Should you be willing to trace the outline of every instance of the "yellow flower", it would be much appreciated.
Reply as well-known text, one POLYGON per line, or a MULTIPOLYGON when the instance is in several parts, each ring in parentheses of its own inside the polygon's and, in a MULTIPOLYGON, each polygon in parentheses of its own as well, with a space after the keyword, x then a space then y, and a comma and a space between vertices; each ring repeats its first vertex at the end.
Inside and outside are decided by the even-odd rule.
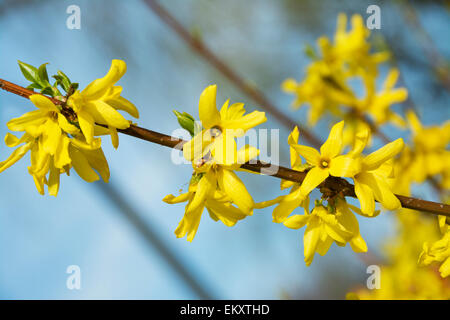
POLYGON ((31 166, 27 169, 33 177, 37 189, 40 194, 44 194, 44 185, 47 185, 49 194, 54 196, 58 193, 61 173, 69 173, 72 166, 84 180, 90 182, 100 179, 94 171, 96 169, 106 182, 109 178, 109 168, 100 146, 100 139, 95 139, 91 144, 87 144, 77 128, 69 123, 57 107, 46 97, 37 94, 30 96, 30 99, 38 109, 27 113, 18 118, 13 119, 8 122, 8 128, 13 131, 25 131, 20 139, 9 133, 5 137, 5 142, 8 147, 16 147, 20 145, 5 161, 0 162, 0 173, 18 161, 30 150, 31 156, 31 166), (72 138, 68 136, 69 132, 72 138))
POLYGON ((199 114, 203 130, 195 135, 192 139, 183 146, 183 152, 184 156, 187 160, 195 162, 200 160, 209 152, 215 152, 215 159, 216 163, 231 165, 237 161, 235 137, 244 135, 247 130, 261 124, 267 120, 264 112, 255 111, 245 115, 244 103, 236 103, 229 106, 229 100, 226 101, 219 112, 216 106, 216 101, 217 85, 210 85, 201 94, 199 102, 199 114))
POLYGON ((371 32, 366 27, 363 19, 361 15, 353 15, 351 19, 352 29, 347 32, 347 19, 346 15, 342 13, 338 15, 337 26, 334 40, 335 44, 332 48, 331 57, 327 58, 333 61, 333 60, 344 61, 347 65, 349 73, 353 75, 368 73, 376 76, 377 72, 377 65, 385 61, 389 58, 389 52, 378 52, 371 55, 370 50, 371 45, 367 40, 371 32))
POLYGON ((376 78, 370 75, 364 77, 367 94, 365 98, 357 101, 356 103, 356 108, 369 114, 374 118, 376 124, 379 125, 383 124, 389 121, 400 127, 404 127, 405 121, 397 114, 390 109, 391 105, 403 102, 408 98, 408 91, 404 88, 394 88, 399 76, 399 70, 394 68, 390 70, 384 83, 381 91, 377 93, 375 92, 376 78))
MULTIPOLYGON (((355 192, 361 204, 361 211, 365 214, 371 216, 375 211, 375 200, 381 203, 386 209, 391 210, 397 209, 401 206, 400 202, 392 191, 389 179, 393 179, 393 166, 390 160, 400 152, 404 145, 403 140, 399 138, 366 156, 362 157, 361 164, 361 170, 353 178, 355 186, 355 192)), ((366 146, 369 133, 369 130, 364 130, 357 135, 358 140, 350 155, 361 159, 361 153, 366 146)))
POLYGON ((285 80, 282 85, 282 90, 289 93, 293 93, 296 97, 293 103, 294 108, 304 104, 309 104, 311 108, 308 117, 308 123, 313 126, 327 111, 335 116, 342 117, 346 107, 373 114, 378 121, 383 121, 387 118, 401 122, 401 118, 388 109, 392 103, 403 101, 406 93, 405 89, 393 89, 398 72, 391 72, 386 81, 383 91, 375 96, 375 81, 378 75, 378 65, 389 58, 389 52, 370 53, 371 44, 367 41, 370 33, 364 24, 363 18, 359 15, 353 15, 352 20, 352 29, 347 32, 347 18, 345 14, 338 15, 337 28, 333 43, 326 37, 320 37, 317 42, 319 53, 308 67, 304 80, 300 83, 290 78, 285 80), (359 100, 353 89, 347 83, 350 79, 354 81, 358 76, 365 82, 368 94, 365 99, 359 100))
POLYGON ((118 148, 118 140, 117 129, 125 129, 130 126, 130 122, 123 117, 117 110, 121 110, 125 111, 135 118, 139 117, 138 111, 132 103, 120 96, 123 88, 114 84, 126 73, 126 65, 124 61, 120 60, 112 60, 112 64, 110 70, 103 78, 97 79, 92 82, 81 92, 77 90, 68 100, 68 104, 77 114, 79 125, 88 144, 92 143, 97 130, 99 134, 110 134, 114 148, 118 148), (99 124, 107 126, 107 130, 95 125, 99 124))
POLYGON ((323 256, 327 253, 333 241, 340 246, 345 246, 348 241, 355 252, 367 252, 367 246, 364 240, 360 235, 358 222, 355 216, 351 210, 360 210, 352 206, 347 204, 343 198, 336 198, 334 212, 330 212, 328 208, 321 205, 317 205, 310 214, 308 200, 304 207, 305 211, 305 215, 294 215, 288 218, 284 222, 285 226, 292 229, 299 229, 306 225, 303 241, 304 243, 304 257, 307 267, 312 263, 315 252, 323 256))
POLYGON ((395 238, 389 239, 384 247, 384 256, 388 258, 386 265, 381 265, 381 284, 380 289, 374 290, 367 289, 364 284, 364 289, 353 288, 360 299, 381 299, 385 300, 400 299, 406 300, 417 299, 444 299, 448 300, 450 297, 450 287, 447 279, 442 279, 434 268, 429 268, 419 267, 417 263, 417 258, 422 248, 424 240, 438 239, 438 231, 436 227, 435 220, 425 216, 417 214, 408 209, 399 209, 393 217, 397 219, 399 223, 396 229, 395 238))
POLYGON ((411 173, 414 173, 413 178, 416 183, 421 183, 428 177, 440 174, 444 177, 450 175, 450 151, 446 150, 447 146, 450 142, 450 121, 446 121, 442 126, 434 126, 424 127, 414 112, 410 110, 407 113, 407 118, 412 131, 413 148, 411 162, 411 173))
POLYGON ((320 147, 320 153, 315 149, 311 147, 295 144, 291 144, 291 147, 309 163, 312 167, 308 172, 300 187, 299 192, 305 198, 309 193, 326 179, 330 175, 337 177, 352 177, 361 170, 361 165, 359 159, 346 155, 340 155, 343 144, 343 131, 344 121, 341 121, 333 126, 326 142, 320 147))
MULTIPOLYGON (((274 210, 272 215, 273 217, 273 222, 278 223, 283 222, 297 207, 306 205, 308 198, 303 196, 300 192, 300 184, 287 180, 282 180, 280 185, 281 189, 284 189, 292 187, 289 194, 278 197, 272 200, 260 202, 255 204, 255 208, 261 209, 278 203, 278 205, 274 210)), ((310 167, 308 164, 302 164, 301 158, 292 146, 293 145, 298 143, 299 135, 299 131, 296 126, 287 139, 290 146, 290 151, 291 169, 302 172, 310 167)))
MULTIPOLYGON (((185 213, 174 234, 179 238, 184 237, 187 233, 187 240, 192 241, 197 231, 204 208, 206 207, 212 219, 216 221, 220 220, 228 227, 234 226, 237 221, 253 214, 254 202, 243 183, 233 171, 240 167, 236 163, 229 166, 217 164, 213 158, 206 159, 201 165, 193 163, 194 173, 191 180, 188 192, 178 196, 168 195, 163 199, 166 203, 173 204, 188 201, 185 209, 185 213)), ((245 146, 236 152, 239 163, 244 163, 257 156, 259 151, 253 147, 245 146)))
POLYGON ((419 258, 419 265, 423 266, 427 266, 435 262, 440 262, 442 263, 439 269, 440 274, 444 278, 450 276, 450 230, 448 230, 441 239, 431 244, 429 242, 425 242, 423 246, 423 250, 419 258))

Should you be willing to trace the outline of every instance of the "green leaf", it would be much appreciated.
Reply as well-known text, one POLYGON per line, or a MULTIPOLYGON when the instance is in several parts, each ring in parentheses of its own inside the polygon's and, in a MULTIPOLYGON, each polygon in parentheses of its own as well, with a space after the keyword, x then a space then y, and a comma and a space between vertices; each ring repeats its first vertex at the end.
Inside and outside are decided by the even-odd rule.
POLYGON ((19 68, 20 66, 21 71, 25 78, 33 83, 38 83, 40 82, 39 79, 38 69, 35 67, 25 63, 18 60, 19 68))
POLYGON ((48 63, 45 63, 41 65, 38 70, 38 74, 41 81, 42 82, 47 84, 49 83, 49 79, 47 71, 46 66, 48 63))
POLYGON ((184 112, 183 114, 175 110, 173 110, 173 111, 177 118, 178 122, 182 128, 186 129, 191 135, 192 136, 194 136, 194 122, 195 122, 194 118, 190 115, 184 112))
POLYGON ((41 90, 41 94, 48 95, 54 97, 54 92, 52 87, 48 86, 41 90))
POLYGON ((64 91, 68 92, 70 88, 71 84, 71 82, 70 80, 62 71, 58 70, 58 72, 57 72, 61 80, 60 83, 64 91))
POLYGON ((30 90, 37 89, 42 89, 42 86, 40 84, 36 83, 34 83, 30 84, 28 87, 27 85, 27 89, 32 89, 30 90))
POLYGON ((72 87, 74 91, 78 89, 79 85, 79 83, 71 83, 71 87, 72 87))

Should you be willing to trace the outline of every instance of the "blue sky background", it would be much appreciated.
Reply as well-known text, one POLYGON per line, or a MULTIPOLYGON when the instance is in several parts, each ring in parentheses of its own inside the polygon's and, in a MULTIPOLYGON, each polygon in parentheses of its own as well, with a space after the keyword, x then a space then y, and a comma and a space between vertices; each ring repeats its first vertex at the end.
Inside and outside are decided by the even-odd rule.
MULTIPOLYGON (((198 298, 153 247, 149 246, 99 188, 99 183, 88 184, 77 176, 63 177, 58 198, 38 195, 27 169, 30 158, 26 157, 0 175, 0 299, 193 299, 198 298), (82 290, 68 290, 66 268, 70 265, 80 265, 82 290)), ((83 88, 91 81, 104 75, 114 58, 125 60, 129 69, 119 83, 124 89, 122 94, 140 109, 139 126, 169 134, 179 126, 171 110, 175 108, 198 116, 198 98, 204 88, 213 82, 218 85, 218 105, 230 97, 232 102, 245 102, 249 112, 258 107, 192 51, 139 0, 121 1, 92 0, 88 1, 0 1, 0 77, 21 85, 28 84, 19 71, 17 59, 35 65, 49 62, 48 70, 53 74, 60 68, 83 88), (81 7, 81 30, 66 29, 66 9, 71 3, 81 7)), ((184 212, 184 205, 168 205, 160 201, 164 196, 186 188, 192 170, 186 165, 175 166, 168 159, 172 150, 121 135, 119 150, 114 150, 108 140, 104 138, 103 147, 111 169, 111 185, 123 195, 146 222, 214 297, 228 299, 343 298, 346 290, 365 283, 366 267, 350 249, 333 247, 325 257, 316 256, 311 267, 305 267, 303 260, 302 230, 292 230, 271 222, 271 209, 255 211, 254 215, 230 229, 204 215, 195 240, 190 244, 184 239, 176 239, 173 233, 184 212)), ((159 1, 190 29, 200 33, 206 43, 249 81, 257 85, 279 107, 299 121, 305 121, 306 108, 293 112, 288 108, 293 98, 280 91, 280 84, 287 76, 301 79, 308 61, 302 53, 303 47, 321 35, 333 36, 338 12, 365 14, 368 3, 361 1, 321 1, 227 1, 209 0, 191 1, 159 1)), ((399 8, 390 2, 370 1, 380 5, 382 14, 382 32, 395 40, 407 57, 400 65, 412 97, 417 104, 424 123, 431 124, 450 118, 449 97, 423 65, 427 63, 413 33, 400 17, 399 8)), ((448 33, 450 25, 449 12, 439 6, 429 5, 420 8, 420 18, 443 55, 449 57, 448 33)), ((373 220, 359 218, 362 234, 373 254, 378 255, 380 246, 395 230, 391 214, 385 213, 373 220)), ((7 134, 6 121, 33 109, 31 102, 12 94, 0 92, 0 136, 7 134)), ((260 177, 242 173, 242 177, 256 202, 280 195, 279 181, 270 177, 260 177)), ((328 121, 322 121, 313 131, 324 140, 328 133, 328 121)), ((436 199, 427 187, 416 189, 417 194, 428 199, 436 199)), ((288 165, 288 149, 284 144, 281 148, 281 164, 288 165)), ((6 158, 12 150, 0 143, 0 159, 6 158)), ((393 137, 406 134, 388 126, 386 133, 393 137)), ((270 119, 262 128, 279 128, 279 123, 270 119)), ((285 141, 290 132, 280 127, 280 140, 285 141)))

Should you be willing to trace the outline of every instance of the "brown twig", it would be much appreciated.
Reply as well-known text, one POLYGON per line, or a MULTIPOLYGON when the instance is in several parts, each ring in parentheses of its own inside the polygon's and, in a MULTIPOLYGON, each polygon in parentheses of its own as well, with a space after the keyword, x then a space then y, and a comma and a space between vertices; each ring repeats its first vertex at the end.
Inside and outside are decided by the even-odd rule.
POLYGON ((183 40, 196 52, 200 55, 219 71, 224 76, 239 89, 254 100, 260 107, 269 113, 281 123, 291 130, 296 126, 298 127, 301 135, 314 147, 319 148, 321 144, 320 140, 301 125, 283 113, 274 105, 270 101, 262 92, 253 86, 250 85, 231 68, 209 49, 202 41, 195 37, 185 28, 166 10, 155 1, 153 0, 144 0, 155 14, 164 22, 183 40))
MULTIPOLYGON (((147 141, 168 147, 182 150, 182 146, 186 141, 181 139, 163 134, 147 129, 132 125, 127 129, 118 131, 125 134, 147 141)), ((284 167, 258 161, 255 163, 247 163, 242 165, 241 168, 257 173, 261 173, 266 168, 271 168, 270 172, 275 172, 274 177, 300 183, 304 180, 307 172, 301 172, 284 167)), ((433 202, 415 198, 398 195, 396 195, 402 205, 402 207, 444 216, 450 217, 450 205, 433 202)), ((335 193, 339 193, 345 196, 356 197, 353 185, 343 178, 329 177, 318 187, 330 190, 335 193)), ((33 94, 38 94, 33 91, 4 80, 0 79, 0 88, 23 97, 28 98, 33 94)), ((45 96, 54 103, 60 105, 64 102, 45 96)))

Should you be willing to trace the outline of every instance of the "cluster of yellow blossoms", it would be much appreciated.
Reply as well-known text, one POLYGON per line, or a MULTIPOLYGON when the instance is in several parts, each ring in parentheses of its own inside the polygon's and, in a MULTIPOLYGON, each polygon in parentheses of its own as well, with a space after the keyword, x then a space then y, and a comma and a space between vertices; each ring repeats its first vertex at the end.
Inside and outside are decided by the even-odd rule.
POLYGON ((314 126, 318 120, 327 113, 346 120, 347 124, 344 135, 346 145, 353 144, 356 133, 368 126, 365 116, 371 117, 377 125, 385 123, 389 121, 401 126, 405 125, 404 120, 390 109, 390 105, 405 101, 407 97, 407 91, 403 88, 394 88, 400 74, 396 68, 391 69, 381 89, 377 93, 376 86, 376 81, 378 74, 378 65, 388 59, 390 55, 387 51, 371 53, 371 45, 368 39, 371 32, 365 27, 363 19, 360 15, 354 15, 351 20, 352 29, 347 32, 347 18, 344 13, 338 16, 337 29, 333 43, 326 37, 320 37, 317 42, 320 53, 314 55, 313 60, 307 68, 305 77, 301 83, 291 78, 284 81, 282 85, 283 90, 296 96, 292 106, 297 108, 304 104, 310 104, 309 119, 309 125, 314 126), (361 81, 365 89, 365 96, 361 98, 357 95, 350 84, 350 80, 354 84, 357 80, 361 81))
POLYGON ((210 217, 216 221, 220 220, 227 226, 234 226, 237 221, 253 214, 254 201, 244 185, 234 171, 239 169, 241 165, 258 156, 260 150, 247 145, 238 150, 235 138, 244 134, 248 130, 266 121, 265 113, 257 111, 245 115, 244 103, 237 103, 230 105, 228 99, 223 105, 219 111, 216 106, 216 97, 217 89, 216 85, 211 85, 204 90, 200 97, 199 106, 199 115, 203 128, 194 133, 194 137, 183 146, 183 154, 186 159, 192 162, 194 172, 191 179, 188 192, 178 196, 168 195, 162 200, 170 204, 188 201, 184 215, 175 232, 177 237, 184 237, 187 233, 187 240, 192 241, 197 231, 204 208, 208 210, 210 217))
POLYGON ((390 143, 366 156, 362 156, 362 152, 366 145, 368 134, 367 130, 360 132, 354 149, 346 155, 341 154, 343 147, 343 132, 344 122, 342 121, 333 126, 327 141, 320 147, 320 152, 313 148, 298 144, 299 133, 296 127, 287 140, 291 149, 291 165, 294 170, 303 171, 309 168, 302 184, 284 181, 280 184, 282 188, 292 187, 290 193, 270 201, 266 201, 258 204, 258 208, 278 204, 273 213, 273 220, 278 223, 282 222, 289 228, 298 229, 306 225, 304 240, 304 249, 305 261, 307 265, 311 264, 315 252, 324 255, 328 250, 334 240, 339 246, 344 246, 348 241, 355 252, 367 252, 367 247, 359 232, 358 223, 353 212, 366 217, 376 217, 380 212, 375 210, 375 199, 390 211, 400 207, 400 202, 391 189, 391 182, 393 178, 393 171, 392 158, 400 152, 403 146, 402 138, 390 143), (319 200, 311 213, 309 209, 309 194, 315 188, 321 185, 329 176, 354 179, 355 187, 355 192, 361 204, 361 209, 347 203, 342 195, 335 195, 328 198, 328 205, 324 206, 319 200), (294 215, 288 218, 292 211, 301 205, 305 211, 305 215, 294 215), (307 166, 301 165, 301 157, 306 158, 307 166))
MULTIPOLYGON (((343 146, 351 145, 352 149, 345 157, 336 151, 342 147, 332 139, 330 144, 336 148, 332 155, 323 145, 320 153, 308 147, 295 145, 298 134, 294 131, 290 138, 292 168, 299 170, 311 168, 302 185, 283 182, 293 187, 289 195, 259 204, 263 206, 279 203, 274 212, 274 221, 282 222, 294 208, 305 203, 304 195, 308 193, 330 175, 352 178, 361 207, 359 213, 368 217, 376 215, 374 199, 390 211, 401 207, 394 193, 411 196, 411 188, 414 183, 422 184, 428 179, 444 196, 450 188, 450 151, 446 148, 450 142, 450 120, 441 126, 424 127, 414 111, 408 110, 404 118, 391 110, 391 105, 406 101, 409 92, 404 88, 396 88, 400 72, 395 68, 390 69, 382 86, 378 93, 376 87, 379 65, 391 58, 388 51, 371 53, 370 33, 359 14, 351 17, 351 29, 347 31, 347 16, 339 14, 333 43, 326 36, 317 40, 318 53, 308 48, 312 61, 307 68, 305 78, 300 83, 291 78, 284 81, 282 87, 283 91, 296 95, 293 105, 296 109, 304 104, 309 104, 309 125, 314 126, 319 119, 328 114, 345 120, 346 124, 342 136, 343 146), (399 139, 366 156, 361 156, 361 151, 371 144, 371 137, 380 126, 389 122, 412 131, 407 146, 399 139), (296 151, 306 159, 307 165, 302 165, 292 155, 296 151), (366 94, 361 98, 355 93, 361 89, 354 84, 361 84, 366 94), (399 157, 394 157, 403 149, 399 157)), ((383 268, 384 285, 397 288, 391 290, 391 296, 385 292, 376 297, 372 293, 372 298, 406 296, 407 285, 402 286, 406 292, 400 292, 394 278, 406 264, 414 264, 408 270, 416 271, 422 266, 440 263, 440 275, 445 278, 450 274, 450 237, 445 217, 439 217, 443 237, 432 242, 431 232, 422 232, 423 236, 405 259, 390 254, 391 264, 383 268), (417 265, 418 248, 424 246, 417 265)), ((310 213, 306 207, 304 216, 292 216, 283 222, 289 227, 299 228, 307 224, 304 240, 305 244, 305 261, 311 262, 316 245, 316 252, 324 254, 332 239, 339 245, 339 241, 329 233, 346 229, 331 219, 336 230, 330 231, 327 211, 338 212, 340 200, 326 206, 320 204, 310 213), (312 234, 309 222, 312 215, 316 216, 315 221, 322 221, 320 236, 312 234)), ((397 214, 403 229, 422 230, 419 218, 405 225, 405 211, 401 210, 397 214)), ((421 281, 435 276, 434 272, 421 268, 421 281)), ((425 288, 410 294, 417 297, 427 296, 425 288)), ((410 245, 406 236, 399 240, 401 247, 410 245)), ((341 128, 336 129, 337 124, 331 131, 341 132, 341 128)), ((413 237, 412 233, 404 231, 403 234, 413 237)), ((427 286, 414 282, 415 287, 427 286)), ((439 297, 449 297, 448 290, 446 294, 439 297)), ((352 239, 350 235, 347 241, 351 243, 352 239)), ((436 279, 428 283, 436 284, 436 279)))
MULTIPOLYGON (((33 177, 36 187, 40 194, 45 194, 44 186, 48 185, 48 194, 56 196, 59 189, 60 175, 64 173, 69 174, 72 167, 79 176, 89 183, 101 179, 107 182, 110 175, 108 164, 101 147, 101 135, 110 134, 114 145, 117 149, 118 143, 117 129, 127 129, 131 124, 116 110, 124 110, 135 117, 139 116, 137 109, 133 104, 120 96, 122 88, 114 84, 126 73, 126 63, 120 60, 113 60, 110 70, 105 77, 94 81, 81 91, 77 91, 65 97, 55 97, 61 100, 62 104, 54 104, 50 98, 40 94, 34 94, 29 97, 38 110, 29 112, 18 118, 10 120, 7 124, 9 130, 23 133, 20 138, 10 133, 6 135, 5 142, 8 147, 19 147, 4 161, 0 162, 0 173, 8 168, 19 160, 30 150, 31 156, 31 165, 27 169, 33 177)), ((40 79, 35 73, 38 83, 49 83, 46 69, 40 79)), ((28 70, 27 76, 33 71, 33 67, 22 63, 28 70)), ((56 83, 50 92, 58 92, 56 83)))
MULTIPOLYGON (((430 247, 431 250, 427 251, 431 256, 427 256, 422 253, 418 265, 417 260, 424 241, 433 240, 437 240, 439 236, 439 231, 434 219, 424 216, 416 214, 407 209, 399 209, 396 215, 398 226, 395 238, 390 239, 384 250, 390 263, 381 266, 380 281, 380 288, 372 290, 360 287, 355 289, 347 295, 347 299, 381 299, 385 300, 398 299, 450 299, 450 284, 443 273, 445 268, 441 267, 441 276, 434 266, 426 268, 420 266, 423 262, 428 263, 437 256, 442 260, 444 249, 444 243, 438 241, 430 247)), ((447 251, 449 250, 447 242, 447 251)))
MULTIPOLYGON (((183 156, 191 162, 194 170, 188 191, 178 196, 169 195, 164 198, 165 202, 172 204, 188 201, 184 216, 175 232, 177 237, 187 236, 187 241, 193 241, 205 206, 213 220, 221 220, 226 226, 232 226, 238 221, 252 214, 253 210, 277 204, 273 212, 273 221, 294 229, 298 229, 306 225, 304 240, 305 261, 307 265, 311 264, 315 251, 324 256, 333 242, 344 247, 348 242, 356 252, 367 252, 367 246, 359 232, 358 222, 354 213, 367 217, 374 217, 380 212, 375 210, 375 199, 389 210, 400 208, 400 202, 390 189, 393 178, 393 165, 392 158, 400 152, 403 146, 403 140, 399 139, 366 156, 361 155, 369 137, 367 129, 360 132, 354 149, 347 154, 342 155, 344 122, 342 121, 333 126, 327 140, 319 150, 298 144, 299 131, 296 127, 287 139, 291 150, 291 166, 295 170, 307 173, 302 183, 282 180, 281 189, 291 188, 289 194, 267 201, 255 203, 242 182, 233 171, 239 170, 241 165, 258 156, 259 150, 254 147, 247 145, 237 150, 236 138, 244 135, 246 131, 266 121, 265 113, 257 111, 245 115, 244 105, 240 103, 229 105, 229 101, 225 102, 220 111, 216 107, 216 85, 206 87, 201 95, 199 103, 199 113, 202 126, 183 147, 183 156), (355 192, 361 203, 362 210, 347 203, 342 193, 324 197, 329 202, 326 207, 322 201, 317 201, 315 206, 310 212, 309 203, 309 195, 312 190, 320 186, 329 176, 354 179, 355 185, 355 192), (288 216, 298 207, 303 207, 306 214, 288 216), (302 165, 302 157, 307 161, 302 165)), ((184 123, 194 120, 191 116, 184 118, 184 123)))
MULTIPOLYGON (((390 109, 392 104, 405 101, 408 95, 405 88, 395 88, 399 75, 398 69, 390 70, 381 90, 376 92, 377 66, 389 58, 389 52, 371 53, 371 46, 368 40, 369 34, 360 15, 352 16, 352 29, 348 32, 346 15, 339 15, 334 42, 325 37, 318 39, 319 55, 315 55, 304 80, 300 83, 288 78, 282 85, 283 90, 296 94, 295 106, 310 103, 309 124, 314 125, 326 112, 345 120, 333 125, 326 141, 319 150, 299 144, 300 135, 297 127, 288 135, 291 169, 305 174, 302 182, 281 180, 281 190, 290 188, 288 193, 271 200, 256 203, 237 174, 242 165, 258 157, 260 150, 247 144, 238 150, 237 139, 267 120, 264 112, 256 111, 246 114, 243 103, 230 104, 228 99, 219 110, 216 103, 217 85, 208 86, 202 93, 199 100, 199 123, 186 113, 175 112, 181 125, 191 133, 192 139, 183 145, 183 157, 192 163, 193 171, 187 192, 176 196, 169 194, 162 200, 169 204, 187 202, 183 217, 175 231, 177 237, 192 241, 196 235, 205 207, 212 219, 230 227, 252 214, 254 210, 274 206, 273 221, 292 229, 299 229, 306 226, 303 238, 304 260, 309 267, 316 253, 325 255, 333 243, 343 247, 348 243, 355 252, 367 252, 367 245, 360 233, 357 215, 372 218, 380 215, 374 202, 379 202, 384 209, 396 210, 400 228, 398 237, 387 250, 391 264, 382 267, 382 291, 358 290, 348 298, 423 298, 450 297, 450 288, 441 279, 450 276, 450 230, 447 217, 439 217, 440 237, 435 223, 418 215, 411 214, 402 208, 396 194, 410 195, 412 183, 421 183, 428 179, 438 179, 436 183, 444 190, 450 188, 450 153, 447 149, 450 139, 450 121, 440 127, 424 127, 414 112, 408 110, 405 121, 390 109), (411 144, 404 147, 403 139, 397 139, 366 155, 362 153, 370 144, 373 125, 378 126, 388 121, 401 126, 408 124, 412 132, 411 144), (359 208, 347 202, 343 190, 329 190, 326 181, 354 182, 354 192, 360 204, 359 208), (361 79, 365 89, 365 97, 360 98, 348 83, 355 78, 361 79), (310 206, 311 192, 317 187, 323 195, 310 206), (304 214, 292 214, 299 206, 304 214), (441 264, 435 271, 435 263, 441 264)), ((113 60, 109 71, 104 77, 94 81, 80 92, 61 71, 54 77, 57 81, 50 86, 45 65, 38 69, 20 62, 22 71, 27 79, 32 81, 30 88, 41 89, 41 94, 32 94, 30 99, 37 109, 9 121, 7 125, 10 131, 23 132, 20 138, 8 132, 4 140, 8 147, 17 147, 7 160, 0 162, 0 172, 10 167, 30 151, 31 165, 27 168, 42 195, 46 184, 50 195, 58 195, 61 173, 69 174, 72 167, 85 181, 92 182, 101 178, 107 183, 110 174, 107 161, 101 147, 101 136, 110 135, 113 146, 118 147, 118 130, 128 128, 131 123, 120 114, 119 109, 138 119, 139 113, 133 104, 121 96, 122 88, 116 84, 126 71, 126 64, 120 60, 113 60), (61 95, 57 86, 62 86, 67 95, 61 95)))

